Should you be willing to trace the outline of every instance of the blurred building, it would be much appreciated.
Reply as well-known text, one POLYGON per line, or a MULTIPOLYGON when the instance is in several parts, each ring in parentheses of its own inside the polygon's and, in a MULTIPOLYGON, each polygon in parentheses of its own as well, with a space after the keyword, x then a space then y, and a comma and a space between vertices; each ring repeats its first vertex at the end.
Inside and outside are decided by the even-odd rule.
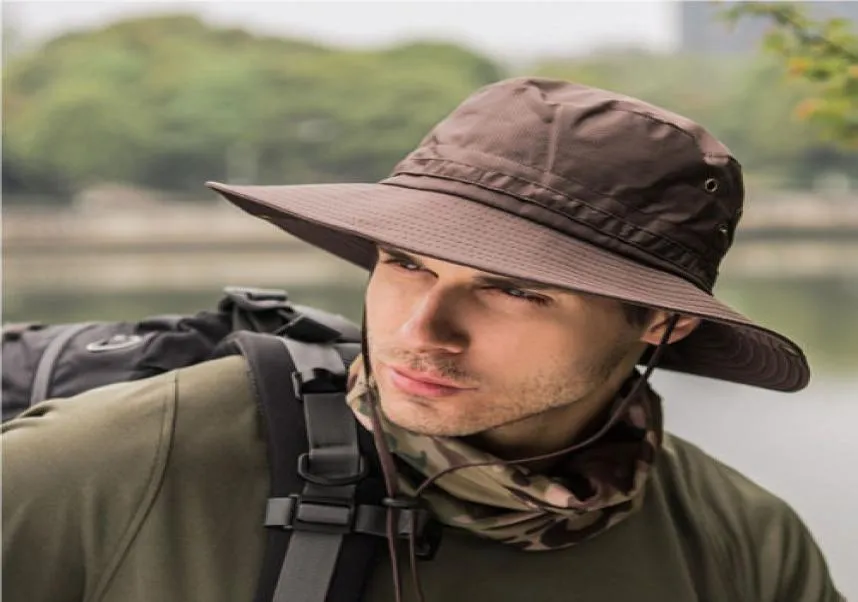
MULTIPOLYGON (((685 53, 711 54, 748 53, 757 50, 765 33, 770 26, 770 21, 765 18, 744 18, 734 25, 727 23, 720 15, 726 7, 735 2, 691 1, 683 1, 676 4, 679 33, 679 51, 685 53)), ((858 2, 853 1, 798 2, 811 18, 818 19, 843 18, 850 20, 858 27, 858 2)))

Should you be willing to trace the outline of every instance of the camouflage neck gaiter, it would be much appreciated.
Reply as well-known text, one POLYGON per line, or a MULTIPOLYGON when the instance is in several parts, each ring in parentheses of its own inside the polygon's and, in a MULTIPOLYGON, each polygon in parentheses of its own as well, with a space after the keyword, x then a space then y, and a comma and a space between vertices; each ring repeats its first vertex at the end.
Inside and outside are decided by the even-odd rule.
MULTIPOLYGON (((559 459, 549 474, 540 474, 519 466, 496 464, 469 468, 471 463, 500 462, 497 458, 454 437, 436 437, 417 434, 397 426, 380 414, 390 450, 397 461, 400 489, 412 495, 425 479, 453 466, 464 467, 441 477, 427 488, 421 496, 442 523, 528 551, 541 551, 568 547, 599 534, 635 512, 642 504, 645 484, 662 436, 660 398, 646 384, 628 404, 616 423, 598 440, 559 459)), ((372 432, 371 411, 373 384, 365 381, 362 361, 359 357, 351 367, 348 403, 363 426, 372 432)), ((638 374, 621 389, 618 399, 628 394, 638 374)))

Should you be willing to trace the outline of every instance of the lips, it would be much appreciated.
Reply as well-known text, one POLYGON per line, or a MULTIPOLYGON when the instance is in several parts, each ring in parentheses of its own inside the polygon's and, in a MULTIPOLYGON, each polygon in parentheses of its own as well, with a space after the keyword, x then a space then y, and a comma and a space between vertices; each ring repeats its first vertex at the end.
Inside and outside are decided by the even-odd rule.
POLYGON ((390 379, 397 388, 408 394, 426 397, 445 397, 457 394, 472 389, 461 386, 450 380, 400 367, 388 366, 386 366, 389 373, 390 379))

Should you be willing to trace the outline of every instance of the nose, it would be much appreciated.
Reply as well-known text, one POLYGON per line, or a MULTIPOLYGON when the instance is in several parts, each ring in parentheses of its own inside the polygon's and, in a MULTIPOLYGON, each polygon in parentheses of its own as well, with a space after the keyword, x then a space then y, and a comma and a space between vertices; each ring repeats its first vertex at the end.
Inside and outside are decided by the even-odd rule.
POLYGON ((455 292, 439 290, 436 286, 417 297, 411 307, 407 319, 400 327, 400 341, 412 351, 421 351, 444 352, 454 354, 463 352, 468 342, 468 335, 461 322, 463 308, 457 308, 455 292))

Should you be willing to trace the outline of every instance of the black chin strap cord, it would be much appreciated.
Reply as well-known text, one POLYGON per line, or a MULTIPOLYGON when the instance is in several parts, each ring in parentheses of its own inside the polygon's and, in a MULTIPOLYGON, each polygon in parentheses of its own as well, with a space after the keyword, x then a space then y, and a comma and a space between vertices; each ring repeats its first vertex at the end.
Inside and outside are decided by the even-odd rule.
MULTIPOLYGON (((549 459, 564 455, 588 445, 602 437, 616 422, 624 412, 630 401, 636 397, 649 380, 670 340, 680 318, 680 314, 671 314, 662 337, 650 357, 643 373, 627 395, 621 399, 608 421, 593 435, 581 442, 558 451, 518 460, 481 462, 450 467, 426 479, 416 490, 413 499, 418 500, 424 491, 436 481, 447 474, 465 468, 492 465, 510 465, 549 459)), ((373 426, 373 439, 380 458, 387 494, 387 536, 393 579, 395 602, 402 602, 401 578, 396 550, 397 537, 395 524, 398 520, 398 514, 395 509, 396 502, 401 499, 399 492, 395 463, 384 436, 380 413, 379 402, 371 387, 371 418, 373 426)), ((412 529, 409 535, 409 558, 415 592, 418 602, 425 600, 417 569, 415 533, 412 529)), ((364 310, 362 321, 362 333, 361 342, 364 365, 364 378, 370 383, 371 368, 366 330, 366 314, 364 310)))
MULTIPOLYGON (((380 461, 387 497, 382 503, 387 507, 386 518, 386 536, 391 565, 395 602, 402 602, 402 594, 401 577, 397 552, 397 526, 399 521, 398 502, 401 497, 399 491, 396 466, 385 437, 380 415, 379 400, 370 386, 370 401, 371 419, 373 427, 373 439, 380 461)), ((363 367, 365 382, 370 384, 371 368, 367 336, 366 321, 366 313, 364 309, 362 320, 361 348, 363 359, 363 367)), ((412 557, 412 573, 416 574, 416 557, 412 557)), ((423 602, 422 592, 418 591, 418 601, 423 602)), ((412 532, 411 541, 415 536, 412 532)))
POLYGON ((635 398, 648 381, 652 373, 657 366, 660 359, 680 318, 679 314, 673 314, 669 319, 664 332, 660 341, 650 357, 643 373, 637 380, 629 393, 620 400, 608 421, 594 434, 583 441, 558 451, 522 459, 510 460, 498 460, 454 466, 445 469, 426 479, 415 492, 415 497, 419 497, 432 483, 449 473, 466 468, 493 465, 508 465, 519 464, 549 459, 564 455, 588 445, 602 437, 617 421, 623 413, 631 400, 635 398))

